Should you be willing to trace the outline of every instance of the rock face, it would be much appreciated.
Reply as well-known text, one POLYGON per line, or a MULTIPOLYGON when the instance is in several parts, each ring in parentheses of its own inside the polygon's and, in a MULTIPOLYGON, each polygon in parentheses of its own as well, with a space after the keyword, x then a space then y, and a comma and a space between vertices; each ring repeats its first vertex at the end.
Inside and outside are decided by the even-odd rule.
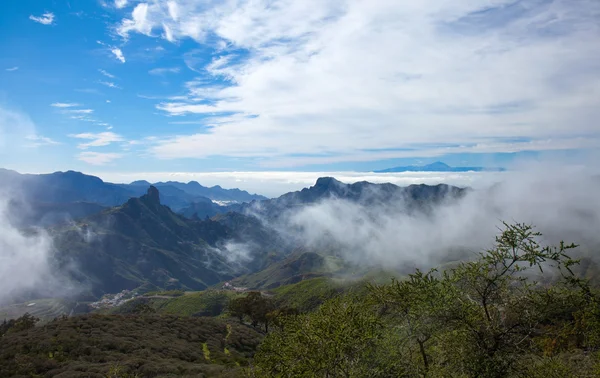
POLYGON ((160 204, 160 196, 159 192, 157 188, 151 185, 148 190, 146 196, 150 202, 156 204, 160 204))

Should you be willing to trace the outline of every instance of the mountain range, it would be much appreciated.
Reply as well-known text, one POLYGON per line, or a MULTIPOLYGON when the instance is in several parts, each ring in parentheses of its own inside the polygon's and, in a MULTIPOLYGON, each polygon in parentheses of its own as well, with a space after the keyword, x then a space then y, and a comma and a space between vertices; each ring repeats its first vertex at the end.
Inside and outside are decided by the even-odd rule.
POLYGON ((438 161, 427 165, 419 166, 402 166, 379 170, 373 171, 376 173, 383 173, 406 172, 500 172, 506 170, 503 168, 497 168, 475 167, 452 167, 442 162, 438 161))
POLYGON ((81 289, 80 298, 96 299, 107 293, 115 293, 125 289, 151 290, 160 289, 200 290, 242 276, 237 282, 258 287, 274 287, 312 277, 330 275, 332 265, 338 273, 349 274, 358 270, 335 257, 335 245, 318 251, 307 249, 302 240, 290 238, 288 233, 280 231, 286 226, 284 214, 331 199, 336 199, 373 209, 372 217, 393 203, 403 205, 388 211, 415 212, 429 212, 440 204, 462 198, 470 190, 447 185, 411 185, 403 188, 392 184, 375 184, 364 181, 346 185, 332 177, 320 177, 313 186, 271 199, 249 194, 240 190, 228 190, 218 187, 206 188, 195 182, 184 184, 172 182, 152 184, 140 181, 129 184, 112 184, 95 177, 72 171, 47 175, 23 175, 7 170, 0 171, 0 182, 6 191, 9 183, 21 187, 19 199, 12 202, 8 211, 17 212, 14 217, 22 219, 21 227, 36 225, 45 227, 53 240, 54 250, 52 257, 53 265, 81 289), (240 202, 222 206, 199 194, 211 195, 224 201, 239 201, 254 198, 251 202, 240 202))
POLYGON ((426 211, 430 208, 438 205, 447 200, 455 200, 461 198, 467 193, 468 189, 443 184, 433 185, 411 185, 403 188, 390 183, 376 184, 365 181, 348 184, 343 183, 332 177, 320 177, 316 182, 314 186, 297 191, 287 193, 277 198, 260 201, 256 201, 230 206, 230 210, 254 215, 274 221, 291 209, 333 198, 347 201, 370 208, 387 208, 391 203, 403 205, 402 211, 408 213, 415 211, 426 211))
MULTIPOLYGON (((97 177, 71 171, 46 174, 21 174, 12 170, 0 169, 0 192, 12 192, 8 197, 12 199, 9 207, 13 209, 12 213, 21 215, 17 222, 20 226, 31 225, 46 226, 65 220, 78 218, 100 212, 103 208, 121 205, 131 198, 143 195, 151 184, 146 181, 136 181, 129 184, 116 184, 105 182, 97 177)), ((219 186, 205 187, 196 182, 182 183, 170 181, 153 185, 161 191, 162 202, 176 212, 191 208, 196 208, 197 217, 203 218, 228 211, 218 203, 239 203, 255 200, 264 200, 266 197, 237 189, 225 189, 219 186)))
POLYGON ((245 218, 234 222, 188 219, 175 213, 168 207, 160 204, 160 193, 156 187, 150 186, 147 193, 138 198, 130 198, 123 205, 106 209, 101 212, 68 224, 61 224, 48 229, 53 238, 57 265, 93 297, 146 285, 168 289, 201 290, 218 282, 229 279, 237 275, 263 269, 269 253, 283 256, 286 252, 277 236, 267 231, 260 223, 241 214, 237 214, 223 217, 245 218), (241 257, 236 249, 243 245, 245 255, 241 257))

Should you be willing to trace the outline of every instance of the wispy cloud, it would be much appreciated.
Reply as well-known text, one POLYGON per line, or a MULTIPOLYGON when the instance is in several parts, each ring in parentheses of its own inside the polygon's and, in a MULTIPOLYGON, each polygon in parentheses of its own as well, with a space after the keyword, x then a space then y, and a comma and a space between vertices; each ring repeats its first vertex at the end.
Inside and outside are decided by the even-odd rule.
POLYGON ((103 93, 98 90, 99 89, 93 88, 82 88, 74 90, 77 92, 89 94, 100 95, 103 93))
POLYGON ((60 108, 69 108, 81 106, 80 104, 76 103, 67 103, 55 102, 57 103, 53 103, 49 106, 60 108))
POLYGON ((109 78, 114 79, 117 77, 102 69, 97 70, 103 75, 109 78))
POLYGON ((90 114, 94 112, 94 110, 92 109, 66 109, 68 110, 63 110, 63 113, 68 114, 90 114))
POLYGON ((115 153, 104 153, 87 151, 81 153, 77 155, 78 160, 85 162, 92 165, 105 165, 114 161, 124 156, 123 154, 115 153))
MULTIPOLYGON (((586 146, 585 138, 572 137, 598 133, 598 88, 600 45, 599 2, 595 0, 518 1, 511 0, 443 2, 428 0, 412 3, 387 0, 372 2, 321 0, 270 2, 242 0, 233 3, 185 1, 138 3, 116 29, 124 38, 136 33, 170 42, 190 39, 213 50, 214 60, 188 58, 186 62, 206 79, 190 81, 185 87, 187 98, 161 101, 156 108, 170 115, 199 114, 207 118, 208 133, 181 134, 152 147, 153 154, 165 158, 200 158, 214 155, 274 157, 288 163, 305 160, 298 154, 333 155, 344 161, 380 158, 384 153, 365 153, 364 149, 388 149, 386 157, 419 156, 422 151, 401 151, 408 146, 453 143, 470 149, 476 143, 480 151, 508 151, 532 146, 526 143, 497 142, 496 137, 524 137, 553 140, 543 148, 563 148, 567 145, 586 146)), ((313 157, 314 164, 333 157, 313 157)))
POLYGON ((120 142, 124 141, 124 138, 121 136, 112 132, 103 132, 99 133, 88 133, 72 134, 68 137, 80 139, 89 140, 91 142, 82 143, 77 146, 80 149, 86 149, 90 147, 98 147, 110 145, 111 143, 120 142))
POLYGON ((99 81, 99 83, 106 86, 110 88, 118 89, 122 88, 116 84, 112 82, 104 81, 99 81))
POLYGON ((30 143, 27 144, 26 147, 37 147, 51 145, 55 145, 62 144, 48 137, 45 137, 41 135, 36 134, 32 134, 25 137, 30 143))
POLYGON ((30 14, 29 19, 35 22, 45 25, 49 25, 53 24, 55 18, 54 14, 50 12, 46 12, 41 16, 35 16, 31 15, 30 14))
POLYGON ((151 70, 147 71, 152 75, 163 75, 171 73, 178 73, 180 72, 180 68, 178 67, 173 67, 171 68, 155 68, 151 70))
POLYGON ((11 72, 16 71, 20 68, 17 66, 13 66, 15 67, 7 68, 6 71, 11 72))
POLYGON ((123 53, 121 49, 115 47, 110 49, 111 53, 122 63, 125 63, 126 61, 126 60, 123 53))

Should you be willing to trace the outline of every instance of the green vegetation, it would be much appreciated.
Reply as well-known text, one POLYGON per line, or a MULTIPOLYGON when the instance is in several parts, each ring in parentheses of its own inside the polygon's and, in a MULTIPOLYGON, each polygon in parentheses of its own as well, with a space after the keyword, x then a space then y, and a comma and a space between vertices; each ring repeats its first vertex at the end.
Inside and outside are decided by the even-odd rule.
MULTIPOLYGON (((562 243, 554 248, 538 245, 540 234, 527 224, 507 225, 492 247, 473 260, 446 264, 444 270, 416 271, 402 279, 386 274, 383 279, 373 272, 358 279, 335 279, 325 275, 314 277, 304 273, 300 281, 279 286, 269 291, 248 291, 208 290, 197 292, 168 291, 149 293, 105 312, 112 314, 63 317, 40 326, 34 326, 38 319, 31 314, 0 324, 0 376, 25 376, 156 377, 160 376, 253 377, 481 377, 485 378, 520 377, 558 378, 600 376, 600 292, 578 273, 589 275, 596 266, 571 259, 569 254, 576 246, 562 243)), ((300 254, 278 265, 300 264, 292 273, 309 270, 323 257, 300 254)), ((277 276, 283 283, 285 274, 277 276)))
POLYGON ((185 295, 185 292, 181 290, 170 290, 168 291, 150 291, 145 293, 144 296, 150 297, 153 296, 161 296, 176 297, 185 295))
POLYGON ((70 318, 60 318, 39 327, 32 327, 31 318, 17 320, 23 327, 14 327, 0 338, 0 377, 13 377, 17 376, 38 377, 70 376, 101 377, 112 376, 117 377, 198 376, 221 377, 233 377, 242 376, 241 366, 246 366, 261 340, 262 336, 250 327, 209 318, 147 315, 128 316, 114 315, 84 315, 70 318), (226 346, 228 353, 223 352, 226 346))
POLYGON ((335 275, 351 275, 356 273, 356 266, 346 263, 340 258, 330 255, 300 250, 293 253, 288 256, 283 260, 273 263, 263 270, 255 273, 239 277, 231 281, 232 286, 247 287, 253 289, 261 289, 270 290, 278 287, 295 283, 308 279, 322 277, 331 277, 335 275))
POLYGON ((572 267, 578 264, 566 253, 576 246, 561 244, 557 247, 541 247, 536 240, 541 235, 526 224, 508 225, 496 241, 496 245, 474 261, 463 262, 441 273, 416 271, 405 280, 382 285, 372 284, 365 295, 346 295, 331 299, 314 312, 281 319, 282 327, 267 335, 255 358, 251 374, 258 377, 521 377, 594 377, 600 375, 600 294, 590 289, 587 282, 572 275, 572 267))

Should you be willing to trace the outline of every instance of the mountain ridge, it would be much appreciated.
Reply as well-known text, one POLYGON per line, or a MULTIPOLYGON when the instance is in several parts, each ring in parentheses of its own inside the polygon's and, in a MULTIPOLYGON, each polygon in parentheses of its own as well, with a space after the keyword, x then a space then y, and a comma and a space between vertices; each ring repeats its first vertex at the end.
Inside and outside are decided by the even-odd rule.
POLYGON ((442 162, 438 161, 433 163, 421 166, 412 165, 410 166, 401 166, 379 170, 372 171, 375 173, 384 173, 407 172, 499 172, 507 170, 501 167, 493 168, 481 167, 477 166, 469 167, 452 167, 442 162))

